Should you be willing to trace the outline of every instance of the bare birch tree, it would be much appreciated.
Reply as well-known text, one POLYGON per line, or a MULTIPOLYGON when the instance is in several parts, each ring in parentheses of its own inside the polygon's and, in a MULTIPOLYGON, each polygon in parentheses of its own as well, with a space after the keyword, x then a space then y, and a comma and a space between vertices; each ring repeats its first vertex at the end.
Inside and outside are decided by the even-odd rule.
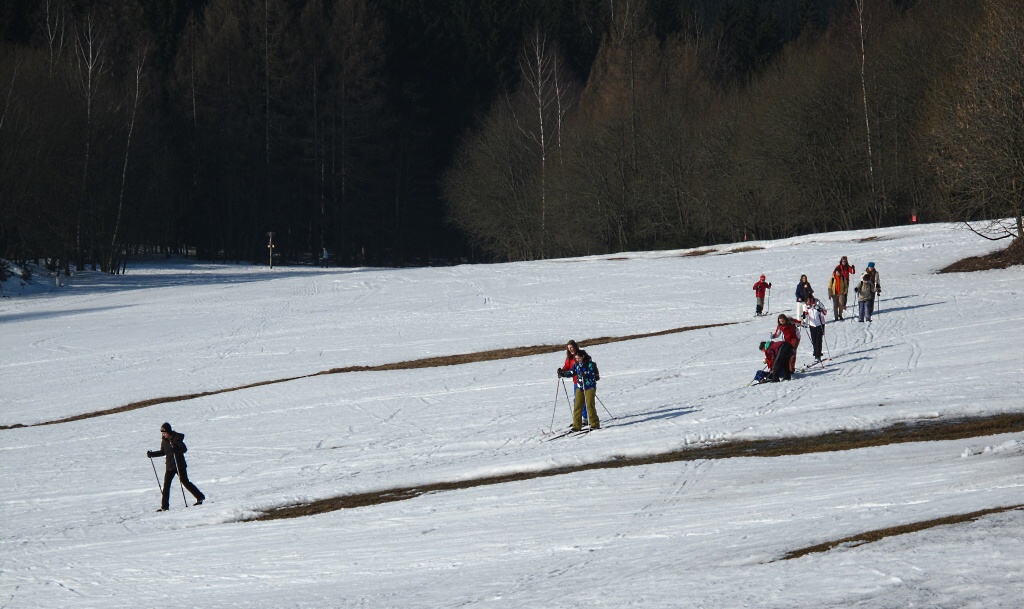
POLYGON ((884 210, 884 203, 879 201, 875 183, 874 158, 872 147, 872 135, 867 90, 866 67, 867 61, 864 20, 865 0, 855 0, 859 32, 859 59, 861 94, 863 105, 868 179, 868 183, 871 200, 870 204, 874 211, 874 221, 876 227, 880 227, 884 210))
MULTIPOLYGON (((76 271, 84 270, 85 248, 83 244, 86 216, 91 223, 92 208, 89 187, 89 177, 93 132, 94 108, 101 80, 107 69, 101 29, 94 14, 88 13, 76 29, 75 51, 76 67, 75 76, 85 104, 84 152, 82 162, 82 175, 79 206, 77 212, 75 245, 76 271)), ((90 230, 89 239, 93 238, 90 230)))
POLYGON ((118 268, 116 264, 118 251, 120 246, 118 241, 124 204, 124 195, 131 148, 132 137, 134 132, 138 110, 141 98, 141 82, 147 54, 147 49, 144 47, 136 52, 132 83, 132 88, 128 96, 129 107, 127 125, 127 132, 124 157, 122 167, 117 209, 105 270, 110 273, 116 273, 118 268))
POLYGON ((563 125, 567 114, 575 102, 575 92, 570 86, 561 55, 555 44, 538 24, 533 27, 528 34, 519 63, 521 78, 521 94, 528 102, 534 119, 529 121, 520 120, 515 103, 508 102, 518 130, 536 151, 539 170, 538 184, 540 232, 538 240, 540 258, 546 257, 548 238, 547 218, 548 212, 549 175, 548 163, 553 151, 560 151, 563 125))

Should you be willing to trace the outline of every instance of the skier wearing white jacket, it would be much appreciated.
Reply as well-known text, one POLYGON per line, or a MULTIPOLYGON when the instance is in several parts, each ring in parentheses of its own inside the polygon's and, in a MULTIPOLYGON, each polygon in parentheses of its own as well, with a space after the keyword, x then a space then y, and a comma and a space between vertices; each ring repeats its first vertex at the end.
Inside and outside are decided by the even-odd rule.
POLYGON ((807 300, 805 310, 803 314, 803 320, 809 331, 813 347, 813 354, 816 361, 822 360, 822 346, 827 312, 820 302, 811 295, 807 300))

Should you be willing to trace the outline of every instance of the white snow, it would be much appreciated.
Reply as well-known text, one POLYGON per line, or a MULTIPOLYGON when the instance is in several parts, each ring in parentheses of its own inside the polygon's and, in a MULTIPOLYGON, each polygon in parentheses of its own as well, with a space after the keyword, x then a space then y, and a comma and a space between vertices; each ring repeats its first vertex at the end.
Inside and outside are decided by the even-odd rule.
MULTIPOLYGON (((353 493, 556 468, 727 440, 789 437, 1022 410, 1024 382, 1024 268, 942 275, 934 271, 958 259, 999 248, 951 225, 923 225, 718 246, 715 253, 653 252, 512 264, 398 270, 278 268, 158 261, 130 265, 126 276, 79 273, 65 285, 0 299, 0 425, 30 425, 154 398, 217 390, 339 368, 728 322, 732 325, 589 347, 601 370, 599 411, 606 428, 579 438, 543 442, 542 430, 568 424, 568 406, 555 372, 561 353, 443 367, 314 376, 66 423, 0 430, 0 607, 295 607, 672 607, 1024 607, 1024 511, 1018 510, 783 561, 789 551, 888 527, 1024 503, 1024 433, 774 458, 731 458, 594 470, 419 496, 414 499, 287 520, 238 522, 267 508, 353 493), (824 298, 829 273, 843 254, 860 270, 874 260, 883 286, 881 310, 870 324, 846 321, 827 325, 828 365, 786 383, 746 387, 762 361, 756 345, 775 328, 775 313, 795 310, 793 290, 802 272, 824 298), (175 483, 170 512, 155 513, 160 495, 145 451, 159 448, 159 425, 166 420, 186 434, 190 478, 209 496, 204 506, 184 508, 175 483), (762 272, 773 282, 769 317, 754 318, 753 284, 762 272)), ((810 341, 804 339, 798 361, 810 360, 810 341)))

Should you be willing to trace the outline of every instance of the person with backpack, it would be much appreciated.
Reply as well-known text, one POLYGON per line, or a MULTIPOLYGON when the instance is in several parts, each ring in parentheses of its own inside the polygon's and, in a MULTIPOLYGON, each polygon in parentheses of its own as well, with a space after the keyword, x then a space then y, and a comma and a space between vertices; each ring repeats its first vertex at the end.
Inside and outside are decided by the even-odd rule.
POLYGON ((865 319, 870 323, 874 308, 875 297, 881 293, 881 286, 879 276, 876 270, 873 262, 869 262, 866 271, 862 274, 861 279, 855 289, 858 297, 859 311, 858 321, 864 323, 865 319))
POLYGON ((196 499, 195 506, 203 504, 206 496, 188 479, 187 470, 187 465, 183 454, 188 451, 184 441, 184 434, 174 431, 168 422, 164 422, 160 427, 161 435, 161 447, 159 451, 147 451, 147 457, 151 458, 165 456, 165 474, 162 492, 161 507, 160 511, 167 511, 169 507, 169 499, 172 482, 175 476, 178 475, 182 486, 187 489, 196 499))
POLYGON ((808 329, 810 335, 814 353, 813 353, 816 363, 821 361, 823 355, 822 348, 827 312, 817 299, 812 296, 807 300, 807 307, 804 313, 804 323, 808 329))
POLYGON ((856 270, 854 265, 849 264, 847 256, 842 256, 840 261, 834 269, 830 283, 830 297, 833 293, 832 284, 834 283, 835 287, 834 308, 834 319, 844 319, 844 313, 847 306, 850 279, 856 270))
POLYGON ((574 356, 574 363, 572 369, 568 371, 558 368, 558 376, 562 378, 574 377, 574 389, 575 401, 573 411, 572 431, 578 431, 582 430, 584 403, 586 407, 590 430, 600 429, 600 421, 596 409, 596 383, 600 379, 598 367, 585 350, 578 350, 574 356))
POLYGON ((765 275, 761 275, 758 282, 754 284, 753 289, 755 292, 756 301, 755 316, 759 316, 762 315, 766 290, 771 290, 772 284, 765 281, 765 275))
POLYGON ((807 299, 813 295, 813 290, 806 275, 801 275, 800 280, 795 289, 795 294, 797 305, 797 320, 802 319, 807 300, 807 299))
POLYGON ((789 365, 789 361, 793 355, 793 350, 791 345, 785 341, 764 341, 759 344, 759 348, 765 356, 765 363, 769 370, 767 377, 759 375, 755 377, 759 382, 778 382, 783 380, 788 381, 792 379, 792 371, 789 365))

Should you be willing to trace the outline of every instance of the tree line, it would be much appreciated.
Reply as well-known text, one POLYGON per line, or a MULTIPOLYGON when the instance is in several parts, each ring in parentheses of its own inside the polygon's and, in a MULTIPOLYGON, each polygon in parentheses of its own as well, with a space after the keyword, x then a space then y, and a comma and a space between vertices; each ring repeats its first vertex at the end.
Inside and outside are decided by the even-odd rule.
POLYGON ((266 261, 270 232, 281 262, 304 262, 326 247, 338 264, 405 265, 457 260, 514 260, 671 247, 904 223, 913 215, 928 220, 968 220, 1007 217, 1021 218, 1023 7, 1015 0, 469 0, 164 0, 9 0, 0 14, 0 257, 21 261, 40 259, 67 272, 89 267, 115 273, 139 252, 190 253, 207 260, 266 261))
MULTIPOLYGON (((742 21, 754 28, 704 28, 701 20, 692 18, 669 36, 661 36, 642 3, 621 3, 585 81, 564 70, 556 40, 535 30, 522 47, 519 86, 494 104, 480 126, 467 137, 444 181, 452 220, 495 258, 512 260, 694 246, 824 231, 876 227, 919 221, 980 221, 1009 217, 1015 220, 993 227, 997 236, 1024 236, 1022 221, 1024 166, 1024 3, 1008 0, 905 2, 853 0, 835 4, 827 15, 814 14, 814 3, 804 3, 798 36, 782 46, 770 32, 774 17, 742 21), (749 56, 723 53, 723 49, 766 52, 749 56), (755 44, 735 45, 735 38, 744 36, 755 44)), ((746 5, 756 13, 773 3, 746 5)))

